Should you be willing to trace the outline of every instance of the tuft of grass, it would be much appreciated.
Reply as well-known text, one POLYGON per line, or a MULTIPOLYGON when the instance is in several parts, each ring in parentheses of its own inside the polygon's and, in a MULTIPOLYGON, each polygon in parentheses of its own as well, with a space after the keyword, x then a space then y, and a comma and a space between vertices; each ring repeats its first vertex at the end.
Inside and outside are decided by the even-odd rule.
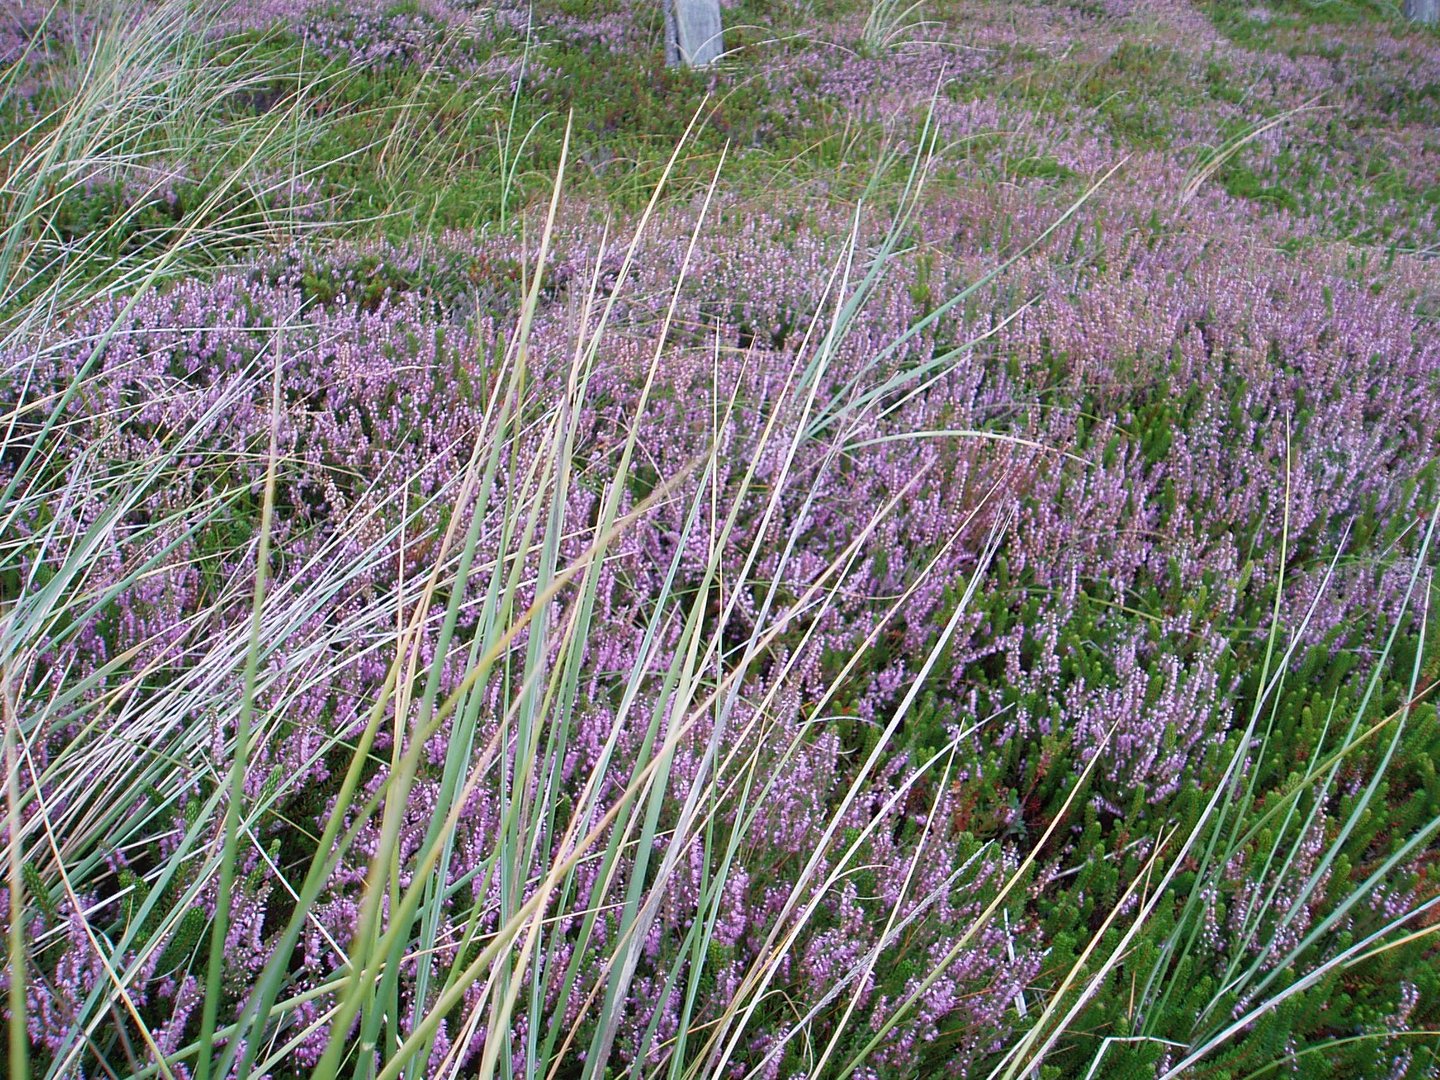
MULTIPOLYGON (((1252 554, 1229 588, 1265 574, 1268 612, 1241 606, 1219 672, 1254 692, 1191 765, 1203 783, 1153 802, 1103 781, 1119 721, 1081 756, 1067 731, 992 743, 989 720, 952 721, 959 673, 1001 701, 1014 674, 988 654, 957 662, 977 625, 1005 635, 1041 610, 1006 558, 1015 531, 1033 526, 1023 492, 1049 468, 1074 468, 1075 483, 1162 470, 1208 398, 1122 357, 1120 388, 1090 384, 1084 358, 993 359, 973 393, 1006 379, 1024 424, 887 428, 1018 322, 1056 311, 1046 262, 1066 239, 1101 279, 1103 202, 1118 165, 1028 230, 1004 217, 984 270, 948 276, 924 230, 933 190, 964 172, 947 158, 939 94, 916 131, 865 126, 780 138, 754 154, 737 145, 766 122, 760 90, 712 98, 699 80, 524 35, 513 87, 445 79, 445 56, 418 70, 347 71, 281 34, 215 41, 185 5, 115 10, 8 140, 0 266, 0 348, 19 359, 0 421, 0 710, 6 771, 10 1076, 99 1068, 157 1076, 506 1077, 862 1075, 902 1038, 966 955, 1029 935, 1051 950, 1042 974, 1018 988, 975 1059, 986 1076, 1249 1075, 1433 1031, 1336 1031, 1320 1016, 1342 978, 1383 986, 1397 958, 1433 957, 1436 895, 1414 879, 1440 827, 1425 768, 1434 733, 1433 513, 1413 527, 1405 595, 1360 674, 1305 639, 1343 560, 1320 526, 1299 540, 1287 437, 1278 544, 1258 551, 1263 522, 1237 521, 1252 554), (435 477, 394 447, 392 475, 344 475, 348 498, 321 534, 279 498, 293 413, 327 407, 281 391, 291 324, 265 326, 271 346, 128 460, 69 440, 74 404, 102 394, 97 369, 145 294, 259 253, 255 283, 294 279, 295 318, 349 304, 378 318, 395 292, 455 289, 456 270, 425 249, 415 261, 327 246, 374 231, 424 234, 455 224, 519 232, 524 256, 497 270, 494 353, 454 360, 466 424, 454 472, 435 477), (758 404, 712 380, 700 452, 660 468, 642 420, 676 391, 665 376, 683 333, 701 341, 716 372, 730 349, 719 320, 695 330, 692 285, 728 185, 776 188, 806 170, 857 200, 805 309, 745 356, 768 376, 758 404), (766 859, 766 808, 785 796, 782 777, 828 727, 850 760, 743 965, 718 932, 742 873, 766 859), (599 680, 585 660, 606 643, 604 575, 659 509, 677 523, 632 620, 637 662, 602 678, 615 718, 589 766, 567 772, 599 680), (169 631, 183 663, 147 658, 145 640, 82 675, 64 659, 182 550, 207 586, 169 631), (1013 452, 933 549, 878 552, 879 540, 942 469, 923 450, 976 444, 1013 452), (55 1052, 31 1057, 25 1010, 65 910, 95 971, 55 1052), (301 760, 262 774, 253 766, 342 675, 341 652, 357 643, 376 669, 358 724, 319 728, 301 760), (815 560, 811 525, 865 450, 914 447, 918 463, 815 560), (879 930, 811 1002, 791 998, 792 973, 849 888, 879 930), (784 689, 872 560, 894 590, 873 597, 864 635, 826 645, 813 699, 790 702, 784 689), (569 213, 595 192, 636 215, 559 289, 554 258, 569 213), (598 456, 583 424, 619 340, 636 355, 633 393, 598 456), (237 987, 227 953, 238 910, 265 882, 265 960, 251 986, 237 987), (167 1036, 140 991, 157 969, 199 986, 199 1020, 167 1036), (216 454, 196 434, 260 399, 268 426, 242 454, 216 454), (676 1004, 673 1031, 655 1013, 632 1060, 621 1039, 639 985, 676 1004), (870 723, 848 714, 855 686, 894 659, 902 674, 870 723), (1046 444, 1049 384, 1071 378, 1074 444, 1046 444), (466 809, 479 791, 495 792, 493 833, 483 851, 460 851, 466 809), (80 345, 87 359, 63 388, 34 388, 44 350, 80 345), (318 910, 340 869, 352 875, 353 919, 342 934, 318 910), (920 929, 958 895, 975 902, 931 951, 914 946, 920 929), (1286 626, 1291 574, 1326 565, 1307 609, 1286 626), (111 295, 109 327, 77 344, 71 313, 111 295), (154 509, 147 496, 192 475, 207 479, 187 505, 154 509), (289 194, 314 182, 340 220, 315 222, 289 194), (900 654, 923 596, 942 596, 921 646, 900 654), (175 206, 157 162, 198 162, 175 206), (684 922, 671 911, 691 857, 703 868, 684 922), (913 844, 882 884, 871 861, 879 844, 913 844), (916 303, 876 333, 866 314, 895 295, 916 303), (646 276, 657 233, 675 258, 673 279, 646 276), (937 879, 923 861, 940 836, 960 854, 937 879), (724 439, 739 422, 758 431, 737 468, 724 439), (660 964, 646 950, 658 928, 676 937, 660 964), (273 675, 283 663, 312 664, 298 687, 273 675), (642 288, 661 289, 650 321, 635 318, 642 288), (595 512, 579 525, 566 508, 593 493, 595 512), (1234 940, 1211 940, 1223 904, 1234 940), (640 132, 626 110, 666 115, 640 132), (896 208, 877 234, 866 215, 896 208), (323 763, 323 785, 296 781, 323 763), (46 940, 26 940, 36 911, 46 940)), ((1211 585, 1184 596, 1174 558, 1153 587, 1125 592, 1076 578, 1064 664, 1102 665, 1101 608, 1181 637, 1211 585)), ((1163 145, 1164 118, 1128 106, 1182 66, 1178 50, 1128 43, 1088 69, 1079 91, 1122 142, 1163 145)), ((1193 169, 1180 203, 1214 177, 1235 194, 1266 195, 1241 152, 1280 119, 1246 128, 1193 169)), ((917 31, 917 7, 877 0, 862 35, 879 52, 917 31)), ((1079 179, 1052 154, 1011 160, 1006 177, 1079 179)), ((940 1016, 922 1061, 939 1069, 964 1038, 940 1016)), ((1399 549, 1401 538, 1362 507, 1353 529, 1399 549)), ((1384 1023, 1368 997, 1346 1019, 1384 1023)))

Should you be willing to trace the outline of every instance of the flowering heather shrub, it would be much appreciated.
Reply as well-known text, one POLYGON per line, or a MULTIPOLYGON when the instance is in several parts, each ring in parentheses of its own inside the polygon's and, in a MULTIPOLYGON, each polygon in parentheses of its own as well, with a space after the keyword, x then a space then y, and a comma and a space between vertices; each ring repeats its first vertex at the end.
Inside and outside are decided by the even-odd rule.
MULTIPOLYGON (((447 66, 463 67, 475 48, 491 41, 499 15, 485 7, 466 2, 451 3, 446 0, 423 0, 417 3, 374 2, 338 5, 321 0, 271 0, 263 3, 231 4, 215 28, 217 33, 281 30, 299 36, 323 61, 343 61, 352 66, 370 68, 410 64, 426 66, 440 62, 447 66)), ((513 10, 512 5, 501 5, 507 11, 513 10)))
POLYGON ((83 48, 90 29, 82 12, 74 10, 51 9, 51 5, 41 5, 19 0, 8 0, 0 11, 0 64, 7 66, 23 62, 28 69, 40 69, 55 61, 68 49, 83 48))
MULTIPOLYGON (((839 822, 853 834, 878 823, 855 860, 867 872, 824 899, 781 974, 796 1008, 823 1007, 837 976, 876 941, 887 910, 916 920, 906 949, 922 967, 881 960, 858 1000, 880 1020, 988 897, 1013 843, 1055 811, 1066 773, 1101 755, 1091 802, 1101 815, 1171 803, 1205 776, 1262 641, 1288 482, 1290 566, 1281 619, 1293 627, 1316 595, 1327 555, 1358 531, 1387 558, 1349 563, 1319 596, 1303 639, 1335 652, 1399 613, 1411 521, 1434 495, 1440 337, 1393 300, 1256 251, 1178 239, 1154 248, 1116 229, 1078 270, 1065 257, 1093 226, 1056 236, 968 306, 951 310, 887 355, 894 333, 964 286, 979 263, 953 247, 970 207, 938 200, 918 228, 925 255, 896 266, 857 318, 819 389, 837 420, 803 442, 771 519, 756 495, 742 500, 726 563, 757 550, 755 595, 741 598, 732 629, 740 637, 764 626, 762 581, 799 598, 852 538, 854 524, 918 476, 924 481, 876 528, 830 603, 756 659, 721 737, 768 786, 765 800, 723 809, 717 825, 747 838, 726 880, 712 966, 717 1001, 725 1002, 784 913, 785 885, 821 839, 856 752, 889 717, 973 574, 981 591, 932 671, 902 739, 910 748, 839 822), (984 334, 917 394, 873 396, 885 378, 984 334), (879 634, 817 725, 801 722, 844 658, 879 634), (948 743, 954 788, 917 767, 948 743), (986 532, 1012 520, 989 572, 986 532), (885 620, 885 600, 914 585, 899 619, 885 620), (1005 322, 1007 296, 1036 298, 1005 322), (915 867, 911 898, 889 892, 915 867), (948 429, 993 436, 924 438, 948 429)), ((439 244, 306 254, 143 298, 125 314, 118 298, 79 313, 56 341, 26 341, 3 359, 12 386, 40 395, 74 380, 106 326, 119 327, 65 412, 64 443, 139 465, 179 438, 180 470, 147 488, 90 573, 113 581, 152 556, 153 568, 102 617, 62 635, 36 669, 69 672, 93 707, 115 691, 106 665, 121 654, 177 691, 217 651, 239 648, 269 412, 264 371, 278 361, 281 383, 274 595, 316 598, 303 615, 277 603, 266 631, 257 706, 276 721, 251 757, 246 793, 278 808, 247 858, 225 954, 236 986, 265 964, 280 885, 275 864, 336 783, 327 733, 357 733, 386 673, 376 596, 411 595, 454 499, 490 377, 520 298, 498 269, 527 262, 512 240, 455 236, 439 244)), ((754 215, 697 251, 650 403, 634 429, 638 452, 622 511, 719 439, 717 496, 734 500, 752 459, 761 484, 777 466, 761 425, 804 431, 783 372, 815 355, 805 329, 818 313, 840 221, 796 233, 789 219, 754 215), (711 423, 717 396, 737 403, 718 432, 711 423)), ((641 684, 656 693, 678 623, 648 639, 652 599, 668 574, 681 592, 701 586, 711 552, 680 497, 657 504, 620 538, 595 587, 600 631, 587 639, 571 741, 544 760, 564 784, 580 783, 606 755, 623 762, 667 719, 619 707, 617 673, 654 670, 641 684)), ((946 1068, 961 1076, 1016 1020, 1015 999, 1038 974, 1044 942, 1034 910, 1016 910, 957 957, 874 1061, 884 1076, 917 1070, 943 1030, 946 1068)), ((683 254, 683 217, 647 238, 573 423, 579 476, 613 461, 683 254)), ((681 1002, 664 988, 715 868, 691 842, 642 949, 613 1051, 621 1061, 654 1058, 681 1002)), ((541 418, 563 401, 587 260, 612 263, 589 226, 572 225, 557 245, 532 338, 528 413, 541 418)), ((82 998, 100 984, 73 912, 57 903, 31 1017, 37 1043, 59 1053, 82 998)), ((329 878, 304 939, 305 990, 341 961, 333 946, 354 934, 367 854, 381 842, 373 819, 329 878)), ((174 844, 209 785, 202 771, 182 773, 149 814, 143 774, 127 784, 137 802, 112 872, 138 884, 153 846, 174 844)), ((494 848, 514 743, 460 815, 449 881, 462 887, 494 848)), ((432 819, 453 730, 432 735, 399 823, 403 867, 432 819)), ((151 737, 186 757, 221 750, 229 719, 157 711, 151 737)), ((197 988, 151 955, 137 1000, 182 1017, 197 988)), ((527 435, 504 449, 497 484, 521 500, 544 444, 527 435)), ((566 496, 563 556, 579 555, 600 494, 581 481, 566 496)), ((698 723, 677 747, 670 797, 682 804, 714 729, 698 723)), ((496 494, 479 525, 481 567, 506 554, 506 497, 496 494)), ((484 894, 461 888, 453 917, 493 928, 504 903, 493 878, 484 894)), ((487 682, 471 743, 483 746, 512 693, 503 667, 487 682)), ((555 930, 545 1008, 558 1010, 565 962, 596 971, 565 951, 578 914, 555 930)), ((737 1060, 759 1067, 786 1018, 766 1012, 737 1060)), ((48 732, 37 747, 79 738, 98 769, 113 750, 73 726, 48 732)), ((484 1026, 433 1058, 479 1059, 484 1026)), ((466 585, 461 630, 480 613, 484 574, 466 585)), ((22 535, 56 529, 38 505, 15 525, 22 535)), ((457 686, 466 662, 458 651, 443 664, 442 693, 457 686)), ((580 976, 562 1010, 573 1023, 593 977, 580 976)), ((319 1060, 325 1027, 294 1049, 298 1064, 319 1060)), ((11 574, 45 575, 40 553, 22 556, 11 574)), ((295 1012, 299 1024, 323 1014, 323 994, 295 1012)), ((120 901, 86 917, 125 920, 120 901)), ((560 851, 537 848, 532 875, 560 851)), ((1242 896, 1263 887, 1235 869, 1242 896)))
MULTIPOLYGON (((244 464, 245 448, 266 425, 263 400, 233 405, 201 429, 192 419, 267 350, 265 327, 287 324, 285 456, 298 466, 279 499, 288 510, 274 540, 287 561, 299 567, 338 541, 357 556, 359 540, 335 534, 365 502, 394 504, 390 490, 355 491, 353 478, 398 477, 421 499, 452 488, 458 454, 477 415, 457 402, 474 355, 494 350, 495 323, 486 319, 473 329, 427 327, 415 296, 381 300, 374 311, 358 311, 343 297, 304 312, 300 281, 267 285, 228 277, 211 286, 182 287, 137 308, 103 361, 103 371, 75 404, 76 416, 94 415, 138 457, 183 425, 197 454, 237 463, 228 483, 243 488, 258 481, 257 463, 244 464), (198 334, 167 332, 166 326, 204 326, 198 334), (169 384, 180 393, 154 392, 169 384)), ((336 641, 308 664, 284 656, 306 653, 311 634, 329 635, 340 610, 316 615, 268 662, 263 702, 295 717, 295 733, 266 747, 252 762, 255 794, 283 776, 285 791, 324 790, 327 764, 309 759, 318 729, 349 731, 358 723, 376 679, 384 676, 357 640, 343 645, 354 657, 324 683, 312 682, 316 663, 334 669, 336 641), (304 685, 320 694, 309 708, 291 696, 304 685)), ((613 702, 595 678, 646 663, 637 631, 644 623, 652 578, 669 554, 666 540, 681 523, 661 513, 622 543, 617 562, 603 572, 598 591, 611 644, 586 664, 595 670, 562 772, 583 776, 616 724, 613 702)), ((185 637, 171 620, 202 601, 207 580, 190 565, 202 554, 186 542, 175 549, 149 587, 127 595, 116 614, 113 634, 94 626, 71 640, 45 662, 89 675, 117 652, 134 647, 145 664, 184 667, 185 637)), ((773 866, 813 850, 825 820, 802 808, 825 806, 840 775, 841 741, 832 735, 817 739, 775 766, 771 781, 787 798, 766 802, 749 831, 766 839, 764 864, 773 866)), ((583 442, 601 460, 634 380, 633 359, 622 350, 607 356, 593 387, 593 400, 612 402, 611 411, 586 409, 583 442)), ((246 867, 256 899, 241 907, 227 949, 239 977, 266 959, 260 921, 274 884, 260 864, 246 867)), ((649 413, 641 439, 656 473, 667 476, 675 459, 693 455, 694 447, 673 437, 694 425, 676 396, 649 413)), ((962 883, 944 881, 958 862, 953 837, 932 839, 934 886, 943 885, 932 934, 963 919, 975 902, 958 899, 990 874, 983 863, 962 883)), ((364 864, 338 872, 320 908, 331 934, 345 935, 355 912, 353 894, 364 864)), ((738 956, 716 976, 723 981, 744 973, 747 941, 753 949, 774 916, 762 903, 720 940, 738 956)), ((483 851, 492 842, 498 812, 480 791, 455 842, 458 852, 483 851)), ((1000 939, 986 938, 936 993, 954 996, 958 987, 983 982, 1000 939)), ((998 1002, 976 1006, 973 1040, 993 1030, 1015 988, 1034 972, 1033 961, 1011 968, 998 1002)), ((146 499, 145 512, 154 516, 186 505, 211 478, 191 474, 184 489, 160 488, 146 499)), ((726 375, 759 405, 766 399, 766 372, 735 354, 726 375)), ((355 592, 392 588, 406 556, 386 550, 381 563, 350 585, 355 592)), ((564 325, 558 319, 541 327, 537 362, 564 360, 564 325)), ((864 912, 852 895, 834 930, 863 949, 864 912)), ((637 1027, 619 1045, 633 1049, 661 1001, 645 999, 641 982, 631 1012, 637 1027)), ((47 385, 82 358, 78 351, 45 358, 31 377, 47 385)), ((422 830, 431 813, 423 778, 407 804, 408 830, 422 830)), ((879 868, 892 858, 898 872, 912 852, 888 837, 866 861, 879 868)), ((683 922, 646 945, 647 960, 658 965, 676 944, 683 922)), ((47 1009, 63 1017, 93 985, 65 985, 47 1009)), ((831 984, 818 954, 796 976, 822 994, 831 984)), ((782 701, 816 692, 817 667, 809 676, 788 679, 782 701)), ((99 308, 72 330, 81 340, 114 317, 114 309, 99 308)), ((743 412, 725 438, 739 449, 756 434, 743 412)), ((595 498, 580 491, 567 511, 579 524, 594 512, 595 498)), ((758 868, 744 871, 756 898, 777 887, 758 868)), ((680 392, 705 368, 698 366, 665 374, 680 392)), ((686 891, 693 897, 701 881, 677 881, 677 918, 683 918, 686 891)), ((126 560, 143 554, 118 550, 102 573, 121 574, 126 560)), ((806 553, 798 561, 797 588, 823 553, 806 553)), ((306 571, 279 579, 276 587, 301 588, 310 584, 306 571)), ((332 961, 316 937, 312 965, 320 971, 332 961)), ((620 735, 619 754, 644 735, 644 728, 620 735)), ((832 633, 848 640, 856 631, 837 619, 832 633)), ((746 697, 760 696, 767 675, 760 671, 746 697)), ((237 565, 216 568, 223 579, 244 565, 243 547, 237 565)), ((775 722, 740 714, 736 726, 775 722)), ((680 560, 680 574, 695 573, 695 558, 680 560)), ((509 475, 524 475, 524 458, 509 464, 509 475)), ((759 743, 750 751, 761 764, 770 754, 759 743)), ((356 848, 366 850, 369 832, 361 830, 356 848)), ((446 733, 436 735, 440 764, 446 733)), ((820 649, 800 667, 816 667, 820 649)), ((498 519, 482 532, 498 536, 498 519)), ((701 729, 693 735, 701 747, 708 733, 701 729)), ((872 807, 853 826, 868 824, 872 807)), ((501 693, 502 679, 488 693, 501 693)))

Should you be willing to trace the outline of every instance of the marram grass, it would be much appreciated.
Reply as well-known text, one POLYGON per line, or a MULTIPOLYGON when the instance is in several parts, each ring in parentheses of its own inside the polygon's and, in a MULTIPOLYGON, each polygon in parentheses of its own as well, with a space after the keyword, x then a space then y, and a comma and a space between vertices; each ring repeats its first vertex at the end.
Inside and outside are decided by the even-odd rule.
MULTIPOLYGON (((6 46, 0 327, 0 700, 5 768, 6 1051, 9 1075, 162 1077, 1104 1077, 1429 1076, 1437 1066, 1437 660, 1433 619, 1440 338, 1426 306, 1434 267, 1358 230, 1326 247, 1345 215, 1395 231, 1424 211, 1389 180, 1325 223, 1238 194, 1238 167, 1266 170, 1277 134, 1311 123, 1315 72, 1254 38, 1243 56, 1196 27, 1236 25, 1229 9, 1060 10, 1081 59, 1035 49, 1028 17, 941 3, 779 16, 749 4, 727 10, 737 48, 714 78, 649 70, 653 19, 622 6, 308 5, 19 5, 6 46), (601 90, 685 104, 683 121, 604 108, 601 90), (1084 116, 1056 118, 1046 89, 1075 74, 1084 116), (1188 63, 1211 74, 1204 102, 1160 84, 1188 63), (1153 127, 1167 109, 1195 141, 1153 127)), ((1371 122, 1376 80, 1424 67, 1434 42, 1383 21, 1360 24, 1373 65, 1330 72, 1356 123, 1371 122)))

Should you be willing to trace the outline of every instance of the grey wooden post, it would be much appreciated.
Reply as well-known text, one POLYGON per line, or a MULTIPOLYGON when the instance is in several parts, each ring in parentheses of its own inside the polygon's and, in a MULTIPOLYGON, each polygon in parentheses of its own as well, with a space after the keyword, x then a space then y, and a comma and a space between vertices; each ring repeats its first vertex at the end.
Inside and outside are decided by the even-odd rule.
POLYGON ((1404 8, 1406 16, 1412 20, 1426 24, 1434 25, 1440 22, 1440 0, 1405 0, 1404 8))
POLYGON ((662 0, 664 7, 666 40, 665 45, 666 62, 668 66, 706 67, 723 53, 723 32, 719 0, 662 0))

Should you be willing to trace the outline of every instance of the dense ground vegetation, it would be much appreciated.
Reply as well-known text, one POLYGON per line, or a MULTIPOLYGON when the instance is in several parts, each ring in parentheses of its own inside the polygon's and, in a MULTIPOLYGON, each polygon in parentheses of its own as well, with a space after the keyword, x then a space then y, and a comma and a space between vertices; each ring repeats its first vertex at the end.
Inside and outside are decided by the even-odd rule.
POLYGON ((1434 570, 1440 463, 1440 37, 1370 3, 998 0, 726 4, 728 58, 711 72, 666 70, 658 6, 619 0, 170 3, 0 3, 0 715, 4 728, 5 1033, 10 1076, 999 1077, 1424 1077, 1440 1071, 1440 798, 1434 570))

